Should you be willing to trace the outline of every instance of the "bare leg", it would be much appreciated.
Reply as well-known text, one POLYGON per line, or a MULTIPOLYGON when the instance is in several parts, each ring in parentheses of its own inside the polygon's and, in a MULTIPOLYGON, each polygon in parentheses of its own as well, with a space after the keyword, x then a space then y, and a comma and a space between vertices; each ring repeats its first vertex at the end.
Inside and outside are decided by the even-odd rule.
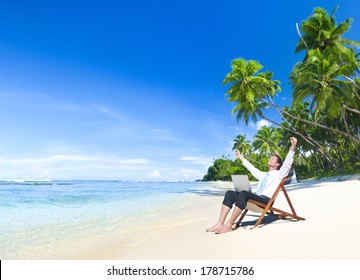
POLYGON ((224 227, 225 220, 231 208, 223 204, 222 205, 222 206, 218 222, 213 226, 210 228, 206 229, 207 232, 215 232, 219 230, 223 225, 224 227))
POLYGON ((232 231, 232 227, 234 223, 237 219, 243 210, 236 206, 235 206, 232 214, 230 218, 226 223, 219 227, 215 230, 215 233, 225 233, 231 231, 232 231))

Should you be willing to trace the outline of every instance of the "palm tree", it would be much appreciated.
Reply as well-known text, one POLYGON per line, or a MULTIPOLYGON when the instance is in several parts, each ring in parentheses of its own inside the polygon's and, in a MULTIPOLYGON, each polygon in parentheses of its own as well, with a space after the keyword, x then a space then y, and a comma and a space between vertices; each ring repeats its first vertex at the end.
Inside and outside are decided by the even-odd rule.
POLYGON ((319 49, 323 52, 326 48, 331 47, 336 48, 338 53, 340 54, 339 59, 343 58, 349 50, 346 46, 360 47, 359 43, 355 41, 343 38, 342 35, 350 29, 352 21, 351 17, 337 26, 334 16, 338 8, 337 5, 330 16, 328 14, 324 9, 319 7, 314 9, 312 14, 309 18, 302 22, 300 38, 295 50, 296 53, 304 50, 319 49))
MULTIPOLYGON (((300 38, 295 51, 298 52, 306 49, 307 53, 303 61, 309 60, 309 50, 317 50, 321 53, 332 53, 332 64, 337 64, 343 70, 337 74, 353 84, 354 86, 359 88, 356 82, 349 77, 355 76, 355 71, 359 72, 359 63, 358 54, 355 55, 354 48, 360 48, 360 43, 344 38, 343 34, 347 32, 351 27, 352 19, 350 18, 346 20, 339 25, 336 22, 334 16, 339 6, 335 7, 330 17, 323 8, 315 8, 312 15, 306 20, 302 22, 301 30, 303 35, 299 32, 300 38)), ((353 92, 360 101, 360 96, 356 91, 353 92)))
MULTIPOLYGON (((355 48, 360 48, 360 43, 343 38, 344 33, 350 29, 352 21, 351 17, 337 26, 334 16, 337 6, 329 16, 323 8, 316 8, 311 16, 302 23, 299 42, 296 47, 296 53, 306 49, 306 56, 301 63, 296 64, 290 76, 290 82, 293 86, 293 102, 290 108, 281 109, 274 103, 273 96, 281 90, 279 81, 272 79, 273 72, 258 72, 264 67, 258 62, 253 60, 247 61, 241 58, 233 60, 231 64, 232 70, 223 80, 223 84, 231 84, 226 93, 228 96, 227 101, 237 103, 231 112, 237 116, 237 121, 242 119, 246 125, 251 120, 256 121, 260 118, 267 120, 287 132, 295 133, 304 139, 303 148, 311 153, 320 154, 326 161, 313 157, 325 169, 329 163, 334 168, 338 168, 335 161, 341 164, 346 162, 346 158, 355 157, 359 160, 360 124, 360 79, 355 76, 360 70, 359 54, 355 54, 355 48), (279 124, 265 117, 263 111, 271 106, 274 107, 285 122, 279 124), (305 107, 306 111, 302 112, 300 106, 305 102, 309 102, 305 107), (324 139, 321 143, 318 139, 324 139)), ((268 153, 271 147, 265 145, 266 141, 258 139, 256 146, 259 152, 268 153)))
POLYGON ((348 104, 352 99, 352 93, 355 89, 353 85, 346 80, 340 78, 342 72, 346 71, 346 65, 340 66, 336 61, 336 56, 329 49, 322 52, 318 49, 308 51, 309 57, 307 61, 296 65, 289 78, 293 86, 293 98, 295 103, 300 103, 305 99, 309 98, 312 103, 310 108, 314 108, 315 118, 321 114, 325 114, 330 119, 338 118, 341 114, 342 104, 348 104))
POLYGON ((314 112, 313 121, 297 118, 297 119, 317 126, 332 131, 336 134, 340 134, 345 135, 356 142, 360 142, 360 139, 349 131, 346 116, 346 111, 354 111, 354 109, 348 105, 355 105, 353 92, 357 89, 350 82, 341 78, 341 72, 348 71, 343 69, 348 66, 340 66, 333 60, 334 56, 326 51, 322 53, 318 50, 310 50, 308 61, 297 64, 291 74, 290 81, 293 85, 293 102, 296 104, 302 103, 305 99, 311 101, 311 105, 310 110, 314 112), (343 125, 338 128, 330 126, 329 123, 333 124, 335 119, 341 119, 343 120, 343 125), (319 124, 319 120, 326 121, 325 125, 319 124))
POLYGON ((343 34, 350 29, 352 18, 348 19, 337 26, 334 15, 338 7, 336 7, 330 17, 323 8, 314 8, 314 13, 307 20, 303 21, 301 30, 303 35, 299 33, 300 39, 295 51, 298 52, 306 48, 307 53, 302 63, 296 64, 289 78, 291 84, 293 84, 293 92, 294 102, 303 102, 305 98, 311 100, 312 104, 311 109, 314 113, 313 122, 318 126, 333 131, 335 135, 345 135, 357 143, 360 143, 359 130, 351 124, 354 118, 359 118, 356 114, 360 114, 358 107, 360 96, 358 92, 360 88, 355 80, 351 79, 359 70, 359 63, 358 54, 355 54, 354 47, 360 48, 360 43, 343 38, 343 34), (320 119, 324 124, 317 124, 320 119), (335 123, 339 124, 335 127, 332 125, 335 123), (339 118, 342 122, 338 122, 339 118))
POLYGON ((246 125, 248 123, 251 118, 255 123, 259 117, 264 118, 262 110, 268 107, 263 101, 262 98, 270 94, 274 95, 279 88, 280 81, 271 81, 267 78, 272 75, 268 72, 256 74, 256 73, 264 67, 258 62, 253 60, 247 61, 241 58, 233 60, 231 64, 232 71, 228 73, 223 81, 223 84, 232 84, 225 94, 229 96, 226 101, 232 102, 236 102, 237 104, 232 111, 233 114, 237 113, 237 120, 243 119, 246 125))
MULTIPOLYGON (((324 139, 315 141, 321 145, 321 146, 326 147, 328 151, 335 151, 339 155, 346 155, 356 161, 360 161, 359 152, 356 152, 357 142, 350 141, 349 142, 347 138, 336 135, 336 137, 328 130, 319 129, 319 127, 311 125, 310 126, 311 122, 305 122, 312 118, 312 114, 309 108, 309 102, 305 100, 305 103, 292 103, 290 107, 285 106, 284 109, 285 112, 302 119, 306 121, 299 121, 296 119, 290 119, 291 125, 298 131, 302 133, 307 135, 311 139, 324 139), (342 143, 346 142, 346 145, 342 145, 342 143)), ((319 153, 319 149, 313 150, 313 147, 306 142, 299 138, 299 145, 302 153, 319 153)), ((285 131, 281 131, 281 134, 287 139, 291 136, 285 131)))
POLYGON ((250 154, 251 150, 251 146, 250 141, 246 140, 246 135, 238 135, 234 140, 234 144, 232 150, 239 150, 240 153, 246 155, 250 154))
POLYGON ((281 90, 280 86, 280 82, 276 80, 272 80, 272 72, 269 71, 258 73, 263 67, 259 62, 253 60, 247 61, 241 58, 235 59, 231 62, 232 71, 228 73, 223 81, 223 84, 232 84, 225 95, 229 95, 227 101, 232 102, 236 102, 237 104, 232 111, 233 114, 237 113, 237 121, 243 119, 244 123, 247 124, 250 118, 255 122, 260 117, 279 127, 292 132, 300 136, 317 149, 321 149, 322 153, 333 166, 335 168, 337 168, 324 148, 314 140, 303 134, 298 132, 292 127, 286 127, 264 116, 263 111, 264 109, 269 107, 269 104, 274 106, 272 99, 276 92, 281 90), (267 102, 266 98, 270 98, 271 102, 267 102))
POLYGON ((273 154, 280 154, 281 150, 279 146, 279 143, 281 136, 278 132, 274 127, 264 126, 259 129, 257 133, 254 137, 253 146, 255 151, 259 151, 260 155, 265 155, 267 156, 273 154))

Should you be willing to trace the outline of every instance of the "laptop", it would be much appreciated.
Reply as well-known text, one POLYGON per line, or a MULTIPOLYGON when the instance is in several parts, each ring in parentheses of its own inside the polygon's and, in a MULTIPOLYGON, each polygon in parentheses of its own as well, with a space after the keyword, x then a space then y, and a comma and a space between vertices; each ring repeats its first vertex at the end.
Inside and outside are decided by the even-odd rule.
POLYGON ((249 180, 247 175, 231 175, 232 181, 234 185, 235 190, 238 192, 240 192, 244 190, 247 191, 251 192, 251 189, 249 180))

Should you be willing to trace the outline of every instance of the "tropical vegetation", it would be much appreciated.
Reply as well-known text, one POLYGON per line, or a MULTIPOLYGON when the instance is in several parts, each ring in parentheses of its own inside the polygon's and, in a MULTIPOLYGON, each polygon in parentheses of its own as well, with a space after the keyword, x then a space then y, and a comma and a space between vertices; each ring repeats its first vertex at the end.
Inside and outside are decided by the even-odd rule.
MULTIPOLYGON (((335 18, 336 7, 330 15, 322 8, 318 7, 313 10, 313 14, 301 23, 301 28, 298 27, 299 40, 294 52, 304 52, 303 60, 295 64, 289 76, 289 81, 292 87, 292 100, 291 104, 282 108, 276 104, 274 98, 281 90, 280 81, 273 79, 273 72, 267 71, 261 71, 263 67, 258 61, 239 58, 233 60, 231 64, 231 70, 223 80, 223 85, 229 85, 226 93, 227 101, 235 104, 231 113, 236 115, 237 121, 243 121, 247 126, 250 120, 254 122, 264 119, 271 123, 270 127, 263 126, 254 137, 252 142, 246 139, 246 135, 238 135, 234 140, 233 150, 237 149, 242 153, 256 166, 263 169, 262 165, 266 165, 268 156, 272 154, 278 154, 283 157, 288 151, 288 139, 294 135, 298 138, 298 154, 296 160, 296 171, 299 178, 360 172, 360 99, 359 54, 360 43, 355 41, 344 38, 344 34, 351 28, 352 19, 350 18, 337 25, 335 18), (281 121, 276 121, 265 116, 265 110, 271 107, 279 114, 281 121)), ((208 171, 202 180, 229 180, 231 174, 243 174, 248 172, 238 160, 232 160, 224 156, 215 160, 213 165, 209 167, 208 171)))

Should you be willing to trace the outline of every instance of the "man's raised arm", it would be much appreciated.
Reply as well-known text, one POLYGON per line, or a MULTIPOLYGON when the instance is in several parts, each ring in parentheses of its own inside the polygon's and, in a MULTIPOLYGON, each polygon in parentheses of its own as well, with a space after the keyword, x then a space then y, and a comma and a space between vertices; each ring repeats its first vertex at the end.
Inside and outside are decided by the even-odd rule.
POLYGON ((293 163, 294 155, 297 143, 297 138, 293 137, 290 138, 291 145, 290 150, 285 159, 282 166, 279 171, 280 173, 280 177, 282 178, 287 176, 291 168, 293 163))
POLYGON ((259 169, 255 167, 247 160, 244 157, 238 150, 235 150, 235 156, 241 160, 245 168, 257 179, 259 179, 261 177, 261 173, 262 173, 259 169))

